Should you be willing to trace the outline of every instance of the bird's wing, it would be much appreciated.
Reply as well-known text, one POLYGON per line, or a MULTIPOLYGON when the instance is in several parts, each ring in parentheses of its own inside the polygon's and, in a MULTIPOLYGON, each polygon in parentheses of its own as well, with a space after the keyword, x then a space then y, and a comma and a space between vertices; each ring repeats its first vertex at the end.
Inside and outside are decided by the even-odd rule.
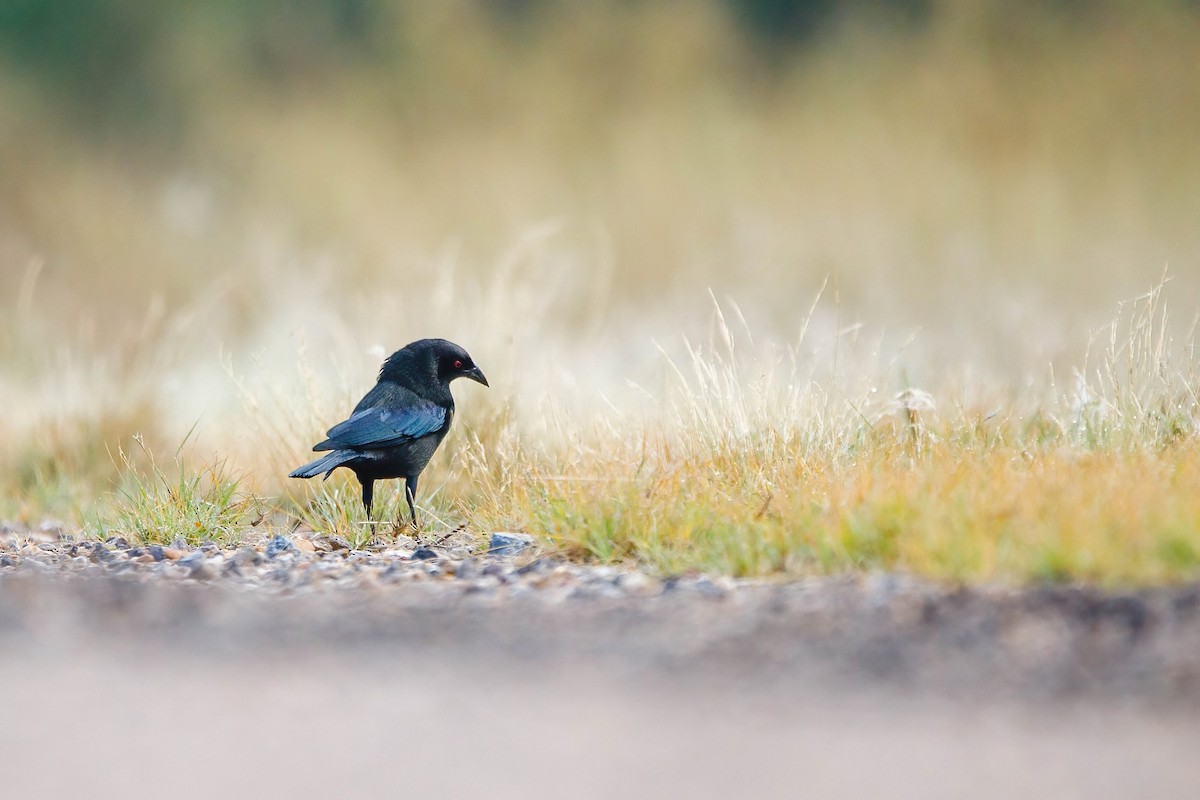
POLYGON ((436 404, 425 401, 418 404, 400 408, 368 408, 357 411, 348 419, 331 428, 327 434, 328 438, 314 447, 315 451, 341 449, 375 449, 393 446, 425 436, 442 428, 446 419, 446 409, 436 404))

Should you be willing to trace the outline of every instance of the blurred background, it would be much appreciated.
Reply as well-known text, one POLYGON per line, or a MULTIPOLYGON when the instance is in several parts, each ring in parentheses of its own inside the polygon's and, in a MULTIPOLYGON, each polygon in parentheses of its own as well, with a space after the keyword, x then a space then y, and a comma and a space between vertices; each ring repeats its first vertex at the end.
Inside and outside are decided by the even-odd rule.
POLYGON ((715 297, 757 340, 796 344, 815 298, 817 340, 861 323, 894 381, 1019 389, 1046 379, 1059 359, 1075 363, 1118 304, 1171 275, 1168 297, 1186 329, 1200 287, 1200 4, 1192 0, 516 0, 212 0, 203 4, 171 0, 0 0, 0 396, 4 447, 15 449, 18 515, 71 503, 28 495, 60 472, 93 470, 99 487, 114 465, 105 448, 138 431, 172 451, 183 435, 245 451, 245 407, 292 385, 310 387, 294 404, 341 410, 368 384, 381 356, 412 339, 435 334, 462 341, 500 387, 492 403, 571 391, 608 400, 630 378, 651 381, 664 347, 709 330, 715 297))

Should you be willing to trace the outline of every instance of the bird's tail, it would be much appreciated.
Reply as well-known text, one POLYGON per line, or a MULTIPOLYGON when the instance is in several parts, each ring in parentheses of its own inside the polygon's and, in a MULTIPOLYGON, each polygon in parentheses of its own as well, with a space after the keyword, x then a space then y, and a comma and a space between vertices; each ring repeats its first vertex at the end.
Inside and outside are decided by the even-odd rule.
POLYGON ((354 458, 355 452, 347 450, 334 450, 318 459, 298 468, 290 473, 288 477, 309 479, 324 472, 327 479, 330 473, 338 467, 354 458))

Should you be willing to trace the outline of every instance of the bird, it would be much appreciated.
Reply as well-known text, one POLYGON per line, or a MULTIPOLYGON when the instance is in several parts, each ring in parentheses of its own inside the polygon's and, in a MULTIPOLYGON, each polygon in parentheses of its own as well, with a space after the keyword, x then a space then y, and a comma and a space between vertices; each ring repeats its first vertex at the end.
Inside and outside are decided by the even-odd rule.
POLYGON ((467 378, 488 387, 487 379, 468 353, 460 346, 446 340, 433 338, 412 342, 389 356, 381 366, 375 386, 362 398, 348 418, 328 430, 327 438, 312 447, 315 452, 330 451, 321 457, 291 472, 288 477, 309 479, 323 472, 325 480, 336 468, 345 467, 354 472, 361 486, 363 504, 370 521, 375 480, 403 478, 413 528, 419 527, 414 502, 419 477, 449 429, 455 412, 455 404, 449 386, 456 378, 467 378))

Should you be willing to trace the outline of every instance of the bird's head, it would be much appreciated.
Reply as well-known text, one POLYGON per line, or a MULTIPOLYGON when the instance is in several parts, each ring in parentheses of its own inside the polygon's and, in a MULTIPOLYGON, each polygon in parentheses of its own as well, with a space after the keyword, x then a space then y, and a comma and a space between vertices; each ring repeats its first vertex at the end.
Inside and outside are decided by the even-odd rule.
POLYGON ((469 354, 460 346, 443 339, 425 339, 409 344, 389 357, 384 363, 379 376, 381 380, 393 380, 404 384, 417 375, 428 375, 445 385, 457 378, 465 377, 487 386, 488 382, 482 371, 477 367, 469 354))
POLYGON ((488 386, 487 379, 468 353, 460 346, 445 340, 435 340, 434 352, 437 359, 438 378, 447 384, 457 378, 464 377, 488 386))

